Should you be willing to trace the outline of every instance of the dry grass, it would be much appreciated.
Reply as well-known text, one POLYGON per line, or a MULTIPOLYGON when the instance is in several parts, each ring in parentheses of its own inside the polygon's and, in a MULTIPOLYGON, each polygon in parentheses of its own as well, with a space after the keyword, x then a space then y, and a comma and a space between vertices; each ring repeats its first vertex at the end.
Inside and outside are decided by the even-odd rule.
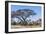
POLYGON ((11 25, 12 30, 13 29, 20 28, 37 28, 42 26, 40 25, 29 25, 23 26, 25 25, 11 25))

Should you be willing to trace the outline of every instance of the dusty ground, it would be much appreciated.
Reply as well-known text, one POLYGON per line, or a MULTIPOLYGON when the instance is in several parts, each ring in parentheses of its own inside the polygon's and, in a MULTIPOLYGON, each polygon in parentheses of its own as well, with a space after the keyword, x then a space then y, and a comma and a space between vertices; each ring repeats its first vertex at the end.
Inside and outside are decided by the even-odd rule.
POLYGON ((40 25, 36 25, 28 26, 30 25, 25 26, 19 25, 11 25, 11 28, 15 29, 18 28, 35 28, 42 27, 40 25))

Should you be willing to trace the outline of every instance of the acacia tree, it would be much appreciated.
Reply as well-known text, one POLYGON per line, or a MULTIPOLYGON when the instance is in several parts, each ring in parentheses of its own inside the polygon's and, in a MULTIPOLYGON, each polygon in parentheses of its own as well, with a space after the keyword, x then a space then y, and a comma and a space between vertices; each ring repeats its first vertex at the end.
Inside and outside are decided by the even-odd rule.
POLYGON ((28 9, 20 9, 16 11, 14 11, 16 12, 12 11, 11 16, 11 18, 19 18, 17 19, 21 20, 22 24, 25 24, 26 26, 27 22, 26 19, 31 15, 35 15, 37 14, 33 12, 35 11, 28 9))

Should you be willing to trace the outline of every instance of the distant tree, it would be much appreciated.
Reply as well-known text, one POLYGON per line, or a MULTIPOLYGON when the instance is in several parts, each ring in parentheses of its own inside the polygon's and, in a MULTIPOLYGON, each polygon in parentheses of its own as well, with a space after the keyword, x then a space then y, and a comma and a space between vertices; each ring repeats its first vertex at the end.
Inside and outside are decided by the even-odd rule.
POLYGON ((11 25, 16 25, 16 22, 12 22, 14 23, 11 23, 11 25))
POLYGON ((40 25, 41 25, 41 18, 37 20, 37 24, 40 25))

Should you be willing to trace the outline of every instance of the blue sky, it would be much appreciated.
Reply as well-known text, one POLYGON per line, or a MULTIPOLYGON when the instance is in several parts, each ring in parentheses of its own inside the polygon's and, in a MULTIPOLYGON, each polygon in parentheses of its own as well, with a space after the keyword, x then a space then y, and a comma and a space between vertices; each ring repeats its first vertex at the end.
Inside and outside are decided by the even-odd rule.
POLYGON ((35 15, 29 19, 33 20, 31 21, 39 20, 37 19, 41 18, 41 6, 25 6, 15 5, 11 5, 11 11, 15 11, 19 9, 28 9, 32 10, 37 14, 35 15))

